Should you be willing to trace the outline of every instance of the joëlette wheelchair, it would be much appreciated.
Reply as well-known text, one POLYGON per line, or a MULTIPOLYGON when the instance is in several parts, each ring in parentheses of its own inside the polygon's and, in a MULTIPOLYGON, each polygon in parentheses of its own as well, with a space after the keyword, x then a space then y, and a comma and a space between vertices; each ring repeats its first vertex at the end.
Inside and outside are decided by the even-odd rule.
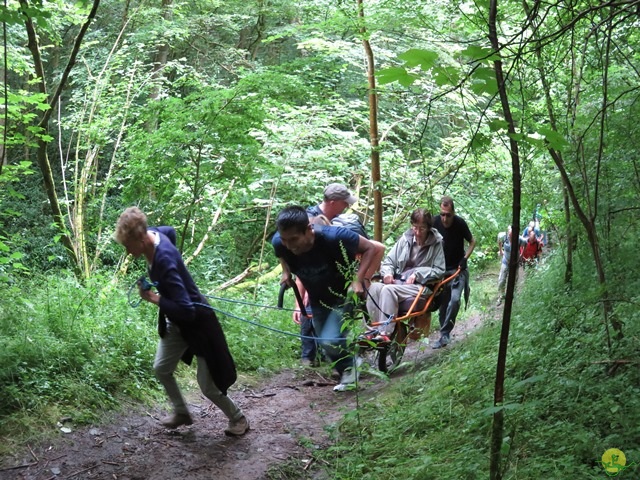
MULTIPOLYGON (((460 274, 460 267, 453 274, 440 280, 435 280, 422 285, 417 296, 413 299, 406 300, 400 303, 396 317, 390 320, 395 324, 395 328, 388 341, 377 342, 373 340, 363 339, 358 339, 359 355, 365 357, 370 352, 374 352, 374 363, 377 363, 378 370, 385 373, 392 371, 400 365, 408 340, 418 340, 422 337, 428 337, 431 326, 431 313, 439 308, 440 304, 441 294, 445 286, 460 274), (433 292, 428 295, 422 295, 427 288, 433 292)), ((368 327, 374 329, 385 324, 385 322, 368 322, 368 327)))
MULTIPOLYGON (((435 280, 422 285, 417 296, 400 304, 398 314, 392 321, 396 326, 388 342, 378 342, 371 340, 357 339, 358 356, 365 357, 372 353, 374 357, 373 363, 377 364, 378 370, 386 374, 400 365, 408 340, 417 340, 424 336, 428 336, 431 328, 431 313, 440 307, 440 296, 445 286, 460 274, 460 267, 452 275, 440 280, 435 280), (429 288, 433 292, 428 295, 423 295, 425 288, 429 288)), ((302 299, 298 290, 294 286, 293 290, 298 303, 301 307, 301 314, 305 316, 311 316, 311 312, 306 310, 302 299)), ((284 301, 284 293, 289 286, 282 284, 280 290, 278 300, 278 307, 282 309, 284 301)), ((383 325, 383 322, 367 323, 369 328, 374 328, 383 325)), ((364 306, 360 310, 368 322, 368 315, 364 306)))

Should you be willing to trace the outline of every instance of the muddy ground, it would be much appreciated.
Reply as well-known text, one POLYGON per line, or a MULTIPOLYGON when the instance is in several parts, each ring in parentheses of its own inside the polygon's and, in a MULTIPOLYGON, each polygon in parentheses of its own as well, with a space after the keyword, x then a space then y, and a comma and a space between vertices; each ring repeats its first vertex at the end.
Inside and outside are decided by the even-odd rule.
MULTIPOLYGON (((168 413, 160 406, 150 411, 140 411, 110 419, 103 424, 75 429, 72 422, 62 423, 59 440, 39 446, 25 445, 23 450, 8 458, 0 458, 0 480, 56 480, 60 479, 141 480, 191 480, 216 479, 253 480, 291 478, 322 480, 329 479, 320 460, 315 459, 314 452, 327 446, 330 441, 328 430, 339 421, 344 414, 355 407, 355 392, 333 392, 334 381, 327 375, 328 369, 300 368, 283 371, 255 388, 243 387, 241 381, 229 391, 232 398, 239 403, 251 422, 251 430, 241 438, 230 438, 223 434, 227 419, 195 390, 189 395, 194 424, 171 431, 160 426, 158 419, 168 413)), ((418 363, 425 362, 439 351, 412 342, 407 347, 404 359, 418 363)), ((480 317, 473 317, 456 325, 451 349, 481 323, 480 317)), ((386 385, 386 381, 364 374, 361 384, 361 394, 365 400, 386 385)), ((411 372, 401 369, 391 375, 391 380, 411 372)), ((431 341, 438 337, 432 334, 431 341)))

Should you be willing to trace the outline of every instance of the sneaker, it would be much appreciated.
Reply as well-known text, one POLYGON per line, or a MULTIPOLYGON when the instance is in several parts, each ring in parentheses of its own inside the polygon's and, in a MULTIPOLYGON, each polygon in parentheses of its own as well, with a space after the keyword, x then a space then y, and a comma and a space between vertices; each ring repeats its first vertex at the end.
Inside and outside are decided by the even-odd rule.
POLYGON ((245 434, 250 428, 249 422, 245 416, 243 415, 239 420, 235 421, 230 420, 228 426, 225 430, 224 433, 229 436, 240 436, 245 434))
POLYGON ((442 335, 439 340, 435 341, 432 346, 433 349, 439 349, 443 347, 444 347, 450 343, 450 339, 448 335, 442 335))
POLYGON ((315 366, 315 362, 312 360, 308 358, 301 358, 300 363, 301 366, 306 367, 311 367, 315 366))
POLYGON ((333 388, 334 391, 344 391, 348 390, 355 389, 356 383, 359 378, 359 368, 363 362, 362 358, 356 356, 354 360, 354 367, 349 367, 343 372, 341 376, 340 383, 333 388))
POLYGON ((161 424, 166 428, 171 429, 175 429, 183 425, 191 425, 193 422, 191 417, 188 413, 184 414, 180 414, 176 413, 176 414, 161 419, 161 424))
POLYGON ((373 341, 376 336, 379 336, 379 331, 375 329, 373 329, 361 334, 358 338, 358 340, 363 341, 373 341))
POLYGON ((499 297, 498 298, 496 304, 496 306, 500 306, 502 304, 502 300, 503 300, 501 296, 499 297))
POLYGON ((374 337, 371 340, 376 343, 390 343, 391 341, 390 337, 387 335, 381 334, 379 334, 374 337))
POLYGON ((350 390, 354 390, 357 388, 356 387, 355 383, 351 383, 345 384, 346 383, 341 383, 335 386, 334 385, 333 391, 338 392, 342 392, 350 390))

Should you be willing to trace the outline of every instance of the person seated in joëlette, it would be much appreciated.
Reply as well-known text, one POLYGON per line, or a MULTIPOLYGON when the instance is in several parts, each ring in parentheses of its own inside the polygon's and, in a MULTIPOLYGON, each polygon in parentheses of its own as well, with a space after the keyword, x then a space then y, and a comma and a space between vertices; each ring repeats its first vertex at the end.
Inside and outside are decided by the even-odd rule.
MULTIPOLYGON (((393 320, 398 314, 398 305, 406 299, 414 299, 420 292, 422 285, 429 281, 441 279, 445 272, 445 260, 442 235, 433 227, 431 213, 419 207, 411 214, 411 227, 400 238, 382 262, 380 269, 382 283, 372 283, 368 290, 367 301, 367 309, 372 323, 384 322, 383 324, 365 333, 363 339, 375 341, 388 341, 395 327, 393 320)), ((425 288, 421 295, 427 296, 433 292, 429 288, 425 288)))

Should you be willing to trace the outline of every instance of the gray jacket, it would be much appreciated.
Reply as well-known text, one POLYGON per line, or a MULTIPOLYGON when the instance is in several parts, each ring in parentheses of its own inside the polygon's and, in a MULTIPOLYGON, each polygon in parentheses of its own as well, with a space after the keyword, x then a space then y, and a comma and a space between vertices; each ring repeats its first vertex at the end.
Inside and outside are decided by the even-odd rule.
MULTIPOLYGON (((443 278, 445 271, 445 260, 443 248, 443 238, 439 232, 433 227, 427 236, 425 244, 421 247, 420 254, 422 258, 419 265, 410 270, 416 275, 416 283, 423 283, 428 279, 439 279, 443 278)), ((381 263, 380 273, 383 277, 390 274, 395 277, 400 276, 409 270, 406 266, 409 259, 412 245, 414 241, 414 233, 410 228, 399 239, 381 263)))

